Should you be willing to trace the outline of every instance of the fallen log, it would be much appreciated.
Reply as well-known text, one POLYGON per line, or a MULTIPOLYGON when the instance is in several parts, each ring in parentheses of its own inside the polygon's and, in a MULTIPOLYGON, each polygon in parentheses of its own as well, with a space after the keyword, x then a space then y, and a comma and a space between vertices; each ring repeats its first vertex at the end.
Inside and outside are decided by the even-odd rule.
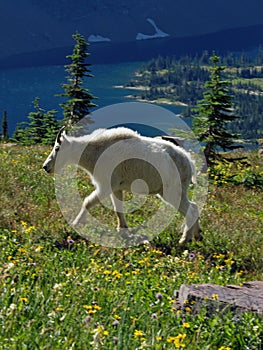
POLYGON ((246 312, 252 312, 263 316, 263 281, 255 281, 253 282, 248 282, 244 283, 240 286, 236 285, 232 285, 222 286, 214 284, 188 285, 182 284, 179 290, 175 291, 176 300, 174 307, 178 309, 184 310, 188 307, 193 312, 198 312, 203 307, 205 307, 209 315, 219 311, 231 311, 240 314, 246 312))

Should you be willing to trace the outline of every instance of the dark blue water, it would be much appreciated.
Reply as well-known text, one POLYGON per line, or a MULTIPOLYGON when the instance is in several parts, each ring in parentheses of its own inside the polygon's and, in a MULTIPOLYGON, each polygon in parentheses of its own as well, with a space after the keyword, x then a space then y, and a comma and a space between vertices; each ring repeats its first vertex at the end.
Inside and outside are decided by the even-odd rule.
MULTIPOLYGON (((0 70, 0 115, 2 115, 4 110, 7 110, 9 133, 12 134, 17 123, 27 120, 28 113, 34 110, 32 103, 36 96, 40 98, 40 105, 45 111, 53 109, 58 111, 57 115, 58 119, 63 117, 62 110, 59 104, 63 102, 63 97, 56 97, 55 95, 64 92, 61 84, 66 82, 66 74, 64 66, 45 66, 41 67, 21 68, 0 70)), ((117 103, 131 101, 124 96, 131 94, 131 91, 125 89, 115 88, 114 86, 122 85, 128 82, 131 78, 136 70, 142 63, 123 63, 113 64, 95 65, 90 68, 94 77, 86 79, 86 86, 92 95, 99 98, 94 101, 98 106, 98 108, 117 103)), ((176 113, 180 113, 181 107, 169 107, 176 113)))

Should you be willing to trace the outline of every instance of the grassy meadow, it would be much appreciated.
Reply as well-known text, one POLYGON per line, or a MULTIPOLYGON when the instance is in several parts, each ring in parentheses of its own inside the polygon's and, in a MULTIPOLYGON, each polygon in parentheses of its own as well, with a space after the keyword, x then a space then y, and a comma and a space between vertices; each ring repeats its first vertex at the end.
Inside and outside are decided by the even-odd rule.
MULTIPOLYGON (((56 201, 53 179, 42 172, 42 164, 50 149, 42 146, 27 147, 13 146, 0 148, 0 252, 0 350, 51 349, 106 349, 126 350, 143 349, 191 349, 240 350, 263 349, 263 317, 248 313, 238 317, 230 313, 207 316, 205 306, 197 315, 191 312, 192 304, 185 301, 185 312, 175 308, 175 291, 183 284, 199 283, 240 284, 245 281, 263 280, 263 163, 256 153, 248 153, 249 166, 220 164, 211 177, 207 202, 201 216, 201 222, 204 238, 202 242, 193 242, 182 248, 178 246, 181 218, 176 214, 174 222, 151 243, 127 249, 113 249, 102 247, 79 237, 63 218, 56 201)), ((136 215, 130 214, 128 220, 133 226, 147 218, 147 212, 137 210, 136 215)), ((112 225, 116 224, 115 216, 97 206, 94 215, 103 216, 112 225)), ((86 191, 91 191, 91 185, 87 182, 86 191)))

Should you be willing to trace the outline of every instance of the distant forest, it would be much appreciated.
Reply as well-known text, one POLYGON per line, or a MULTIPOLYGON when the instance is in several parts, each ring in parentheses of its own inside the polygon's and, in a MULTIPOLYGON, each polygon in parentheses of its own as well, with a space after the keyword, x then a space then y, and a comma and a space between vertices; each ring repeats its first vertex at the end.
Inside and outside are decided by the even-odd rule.
MULTIPOLYGON (((209 66, 211 65, 209 52, 205 51, 200 55, 192 56, 188 55, 181 57, 170 56, 164 57, 160 56, 142 65, 140 69, 136 72, 135 77, 126 86, 137 89, 134 97, 139 99, 153 101, 162 102, 183 103, 187 105, 183 113, 183 117, 191 117, 198 101, 203 98, 204 85, 210 78, 209 66)), ((220 65, 225 66, 224 78, 228 80, 234 108, 234 112, 239 118, 231 124, 231 131, 241 134, 244 139, 254 139, 263 138, 263 50, 260 46, 253 54, 244 53, 236 54, 230 52, 220 57, 220 65)))

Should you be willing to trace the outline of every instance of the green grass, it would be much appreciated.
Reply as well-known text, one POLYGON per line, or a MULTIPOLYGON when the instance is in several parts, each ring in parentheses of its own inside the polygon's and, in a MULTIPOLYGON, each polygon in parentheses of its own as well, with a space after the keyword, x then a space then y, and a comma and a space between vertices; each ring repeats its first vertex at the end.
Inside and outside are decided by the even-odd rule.
MULTIPOLYGON (((174 303, 174 292, 181 284, 200 283, 237 284, 251 280, 263 280, 262 275, 263 268, 262 189, 257 188, 257 181, 248 188, 241 185, 224 184, 224 177, 229 178, 229 169, 220 168, 220 181, 214 177, 209 188, 207 203, 201 217, 204 236, 203 242, 194 242, 183 248, 178 247, 179 225, 176 220, 150 244, 127 249, 109 249, 81 239, 64 220, 56 202, 53 180, 40 169, 48 151, 45 147, 22 147, 0 147, 1 176, 0 181, 0 306, 0 349, 106 349, 218 349, 262 349, 263 326, 262 317, 247 313, 238 318, 230 313, 207 317, 205 307, 197 315, 191 312, 191 304, 187 305, 184 313, 176 309, 174 303)), ((115 216, 98 206, 94 211, 94 215, 102 216, 112 226, 116 224, 115 216)), ((251 163, 250 172, 263 173, 262 164, 255 154, 249 154, 251 163)), ((128 217, 132 226, 146 218, 145 212, 140 211, 128 217)), ((89 184, 87 189, 80 189, 89 192, 91 188, 89 184)), ((152 201, 153 208, 158 204, 152 201)))

